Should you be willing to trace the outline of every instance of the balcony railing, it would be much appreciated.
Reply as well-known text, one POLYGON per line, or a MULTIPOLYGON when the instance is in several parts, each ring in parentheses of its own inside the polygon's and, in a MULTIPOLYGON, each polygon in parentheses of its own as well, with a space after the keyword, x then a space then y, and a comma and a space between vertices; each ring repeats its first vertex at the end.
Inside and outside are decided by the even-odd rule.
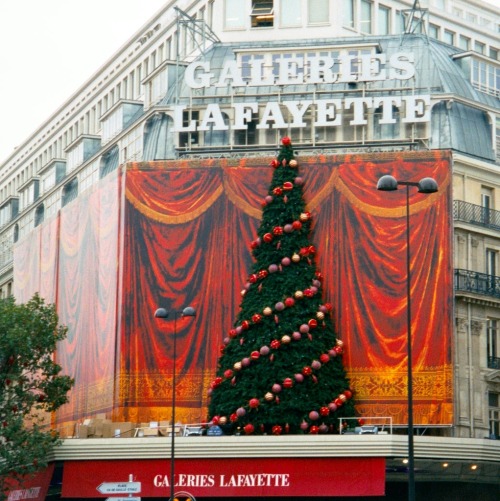
POLYGON ((453 214, 454 220, 468 223, 493 229, 500 230, 500 211, 493 210, 485 207, 469 203, 463 201, 455 200, 453 203, 453 214))
POLYGON ((454 269, 454 287, 456 291, 468 292, 497 298, 500 298, 500 277, 462 269, 454 269))
POLYGON ((493 369, 500 369, 500 357, 496 357, 490 356, 488 358, 488 368, 493 369))

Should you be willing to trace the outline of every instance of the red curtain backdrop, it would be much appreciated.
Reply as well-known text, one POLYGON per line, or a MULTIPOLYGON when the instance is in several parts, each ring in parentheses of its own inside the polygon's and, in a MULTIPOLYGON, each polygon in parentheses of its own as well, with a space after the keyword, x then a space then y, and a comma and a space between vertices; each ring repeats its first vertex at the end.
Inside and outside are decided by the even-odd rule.
MULTIPOLYGON (((15 289, 26 297, 37 290, 56 290, 61 321, 70 327, 69 339, 61 345, 58 356, 61 364, 77 379, 71 402, 58 416, 61 422, 89 417, 97 412, 107 412, 115 419, 139 422, 171 418, 173 335, 177 340, 177 420, 200 423, 205 417, 207 388, 213 377, 222 340, 232 326, 241 301, 240 292, 252 265, 249 244, 254 238, 261 219, 261 203, 268 190, 272 174, 269 158, 238 160, 198 160, 129 164, 122 176, 115 172, 60 211, 59 223, 44 224, 34 237, 15 246, 15 289), (154 311, 159 307, 178 312, 188 305, 197 310, 196 318, 155 319, 154 311), (43 261, 39 250, 47 245, 46 257, 43 261)), ((452 416, 451 340, 452 336, 451 193, 450 155, 445 152, 409 152, 397 154, 299 157, 299 171, 305 182, 305 199, 314 218, 313 240, 318 250, 318 265, 324 276, 324 300, 333 303, 336 327, 345 345, 345 359, 360 415, 392 417, 394 425, 407 423, 406 340, 406 191, 380 192, 375 189, 379 177, 388 173, 403 181, 416 181, 429 176, 438 180, 439 193, 424 196, 411 187, 410 206, 412 329, 414 372, 414 407, 416 424, 451 424, 452 416)))
MULTIPOLYGON (((358 403, 358 411, 365 416, 392 416, 394 425, 406 422, 406 339, 406 191, 390 193, 376 191, 377 178, 388 173, 402 180, 417 180, 431 175, 439 182, 440 190, 434 195, 411 194, 410 205, 415 422, 419 424, 451 423, 451 335, 452 291, 449 156, 440 153, 393 156, 313 157, 299 160, 305 183, 305 198, 315 218, 314 241, 318 247, 320 268, 325 274, 325 300, 334 302, 337 328, 346 345, 345 360, 358 403)), ((123 319, 122 346, 128 346, 130 356, 123 350, 121 359, 124 414, 133 421, 155 416, 171 398, 172 340, 175 328, 177 337, 178 411, 183 421, 202 421, 207 384, 213 375, 221 341, 231 327, 241 299, 239 293, 251 266, 249 242, 254 239, 261 216, 260 204, 268 189, 272 173, 267 158, 240 162, 194 163, 135 164, 127 171, 123 319), (189 304, 197 309, 198 318, 159 321, 152 316, 158 306, 178 310, 189 304)))

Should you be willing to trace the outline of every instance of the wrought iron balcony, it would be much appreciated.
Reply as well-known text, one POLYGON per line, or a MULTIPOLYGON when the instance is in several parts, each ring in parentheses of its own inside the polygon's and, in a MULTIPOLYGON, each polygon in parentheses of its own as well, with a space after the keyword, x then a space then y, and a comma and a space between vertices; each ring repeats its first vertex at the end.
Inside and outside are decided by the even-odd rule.
POLYGON ((488 358, 488 368, 493 369, 500 369, 500 357, 496 357, 490 356, 488 358))
POLYGON ((453 214, 454 220, 468 223, 493 229, 500 230, 500 211, 493 210, 485 207, 457 200, 454 200, 453 205, 453 214))
POLYGON ((468 292, 497 298, 500 298, 500 277, 462 269, 454 269, 454 287, 456 291, 468 292))

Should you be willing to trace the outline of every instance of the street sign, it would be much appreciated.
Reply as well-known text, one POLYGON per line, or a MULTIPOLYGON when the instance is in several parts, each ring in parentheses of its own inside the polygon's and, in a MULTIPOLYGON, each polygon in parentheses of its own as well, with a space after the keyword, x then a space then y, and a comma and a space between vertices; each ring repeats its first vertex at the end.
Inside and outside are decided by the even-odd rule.
POLYGON ((130 496, 128 497, 110 497, 105 500, 106 501, 141 501, 141 497, 136 497, 130 496))
POLYGON ((102 482, 97 488, 98 492, 102 494, 132 494, 141 492, 141 482, 102 482))

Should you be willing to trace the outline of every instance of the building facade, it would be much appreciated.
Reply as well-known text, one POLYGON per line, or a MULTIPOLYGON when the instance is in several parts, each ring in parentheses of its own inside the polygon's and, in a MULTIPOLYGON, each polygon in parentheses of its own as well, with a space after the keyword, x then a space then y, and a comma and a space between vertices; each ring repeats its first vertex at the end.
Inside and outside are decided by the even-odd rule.
MULTIPOLYGON (((335 155, 390 156, 449 152, 451 169, 453 281, 449 293, 453 300, 449 321, 452 326, 450 349, 453 420, 448 426, 429 426, 424 433, 459 439, 496 439, 500 434, 500 272, 500 178, 498 174, 500 155, 500 10, 477 0, 382 1, 354 0, 200 0, 169 2, 37 130, 0 165, 0 292, 3 297, 23 293, 22 269, 16 270, 16 248, 70 205, 85 196, 122 166, 153 162, 198 162, 273 156, 282 135, 289 135, 301 156, 335 155)), ((80 418, 87 417, 97 410, 90 407, 80 410, 80 418)))

